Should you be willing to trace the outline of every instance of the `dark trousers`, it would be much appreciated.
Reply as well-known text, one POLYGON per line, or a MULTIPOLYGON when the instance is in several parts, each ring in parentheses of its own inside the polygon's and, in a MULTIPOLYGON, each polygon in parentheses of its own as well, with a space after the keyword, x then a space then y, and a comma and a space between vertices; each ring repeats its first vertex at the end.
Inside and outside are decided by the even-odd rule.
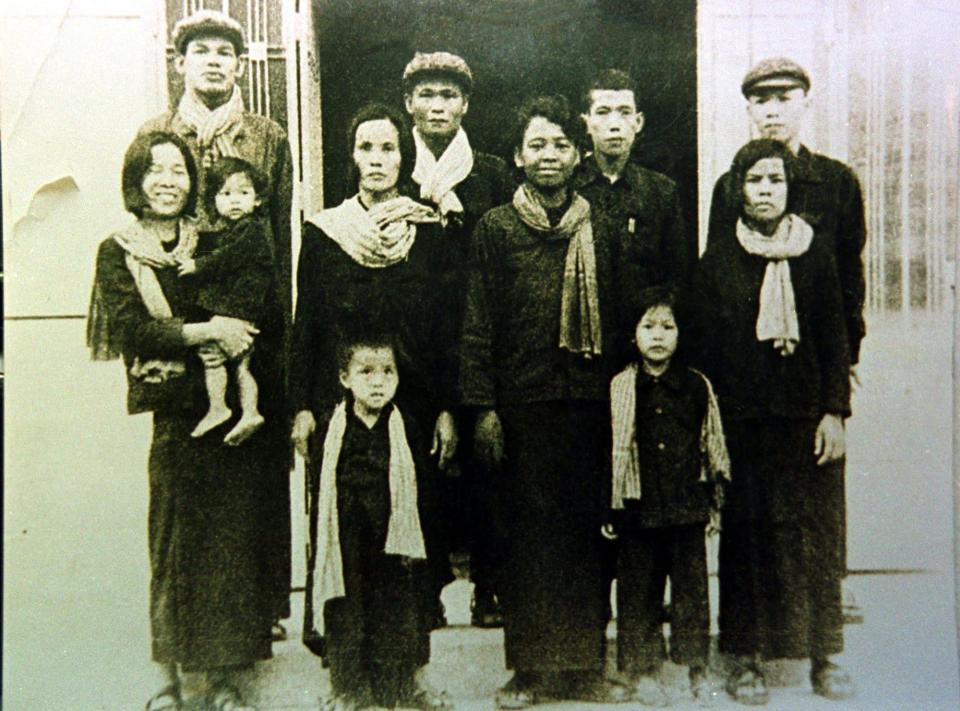
POLYGON ((620 539, 617 593, 618 621, 617 649, 619 669, 630 674, 648 673, 657 669, 665 657, 662 623, 663 598, 667 576, 671 581, 671 622, 670 655, 675 663, 687 665, 706 665, 709 647, 709 606, 706 559, 703 522, 687 525, 646 529, 620 539))
POLYGON ((346 596, 328 601, 325 607, 326 659, 330 669, 332 687, 335 693, 358 697, 371 693, 379 704, 391 707, 412 687, 414 671, 429 660, 429 633, 424 627, 421 606, 426 565, 422 562, 409 563, 383 552, 390 510, 389 493, 384 487, 343 487, 338 492, 339 529, 346 596))

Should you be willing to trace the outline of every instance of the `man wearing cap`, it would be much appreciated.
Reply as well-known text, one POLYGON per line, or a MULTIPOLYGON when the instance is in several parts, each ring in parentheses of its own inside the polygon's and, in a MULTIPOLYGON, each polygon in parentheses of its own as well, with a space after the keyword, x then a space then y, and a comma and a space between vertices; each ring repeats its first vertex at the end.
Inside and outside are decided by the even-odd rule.
MULTIPOLYGON (((222 156, 240 157, 258 168, 267 181, 265 200, 282 285, 290 285, 290 226, 292 191, 292 164, 289 144, 285 130, 272 119, 246 111, 237 81, 242 77, 246 64, 244 39, 241 24, 227 15, 213 10, 201 10, 182 19, 173 27, 172 42, 178 54, 173 65, 184 81, 184 92, 176 108, 151 119, 138 132, 173 131, 188 143, 200 170, 199 194, 203 196, 205 171, 222 156)), ((198 212, 204 228, 210 226, 211 220, 204 213, 203 201, 198 201, 198 212)), ((284 288, 282 296, 285 308, 289 313, 289 288, 284 288)))
MULTIPOLYGON (((286 330, 290 315, 290 230, 292 187, 292 168, 289 144, 284 129, 271 119, 246 111, 237 83, 245 68, 243 29, 239 23, 225 14, 203 9, 180 20, 173 28, 172 41, 177 53, 174 68, 184 79, 184 93, 176 108, 147 121, 139 130, 140 134, 158 131, 175 133, 185 140, 195 159, 200 173, 198 194, 203 195, 206 171, 223 156, 241 157, 260 170, 267 183, 264 198, 277 270, 274 327, 286 330)), ((268 448, 270 465, 262 474, 273 482, 266 488, 270 493, 256 514, 261 520, 263 533, 258 565, 267 572, 268 580, 256 582, 256 590, 236 584, 238 596, 254 594, 263 598, 263 607, 272 609, 274 639, 284 632, 278 621, 288 616, 291 571, 289 473, 290 454, 286 426, 283 363, 278 362, 269 367, 274 376, 269 383, 261 383, 261 390, 272 403, 268 425, 257 435, 260 447, 268 448)), ((233 660, 242 645, 239 637, 248 634, 257 621, 247 620, 238 625, 237 639, 223 640, 225 659, 233 660)), ((213 216, 204 215, 203 201, 198 201, 197 207, 201 230, 213 228, 213 216)), ((237 580, 254 580, 262 572, 236 569, 237 580)), ((203 633, 201 619, 189 623, 203 633)), ((270 635, 270 618, 263 634, 270 635)), ((225 609, 231 601, 223 600, 225 609)))
MULTIPOLYGON (((473 74, 464 59, 452 53, 440 51, 429 53, 416 53, 405 69, 402 78, 405 106, 415 125, 413 131, 416 148, 416 161, 412 177, 419 188, 421 199, 436 206, 440 212, 449 246, 449 267, 444 282, 450 305, 446 327, 451 335, 451 351, 448 361, 455 366, 449 377, 455 382, 465 294, 464 285, 471 233, 479 218, 490 209, 511 200, 515 185, 507 165, 502 159, 473 149, 461 124, 467 112, 473 85, 473 74)), ((444 524, 451 534, 464 529, 464 536, 443 536, 445 540, 467 538, 471 559, 471 576, 475 584, 471 620, 478 626, 499 626, 500 618, 496 597, 495 573, 497 556, 496 534, 491 525, 493 518, 489 477, 484 477, 472 455, 471 441, 461 441, 457 463, 463 476, 448 479, 451 487, 465 490, 445 496, 446 515, 444 524), (467 499, 469 512, 460 511, 457 503, 467 499)), ((449 549, 439 551, 439 587, 452 579, 447 561, 449 549)), ((461 423, 461 432, 469 439, 473 423, 461 423)), ((468 419, 469 413, 461 412, 460 420, 468 419)))
MULTIPOLYGON (((865 329, 863 314, 865 286, 862 252, 867 241, 863 199, 859 181, 850 167, 839 161, 811 151, 800 143, 799 134, 809 106, 810 76, 802 66, 789 58, 770 58, 761 61, 747 72, 741 86, 751 120, 762 137, 776 139, 786 144, 796 156, 795 171, 791 184, 790 211, 801 215, 817 232, 832 240, 842 292, 844 316, 851 359, 851 381, 858 385, 856 366, 865 329)), ((728 172, 717 181, 712 195, 707 243, 733 238, 740 202, 734 194, 738 187, 731 185, 728 172)), ((842 476, 831 494, 836 500, 837 524, 842 532, 837 538, 841 543, 843 568, 846 569, 845 520, 845 482, 842 476)))
MULTIPOLYGON (((859 181, 850 167, 839 161, 811 151, 800 143, 799 133, 809 106, 811 81, 805 69, 791 59, 771 58, 759 62, 745 75, 741 88, 747 102, 747 112, 762 137, 776 139, 786 144, 797 157, 796 172, 791 183, 790 210, 803 216, 816 230, 832 239, 842 288, 844 312, 852 364, 857 365, 861 342, 865 334, 863 314, 865 287, 862 253, 866 239, 864 205, 859 181)), ((707 242, 733 238, 739 202, 733 195, 738 188, 730 184, 729 173, 717 180, 712 196, 707 242)), ((856 372, 852 367, 851 376, 856 383, 856 372)))
MULTIPOLYGON (((761 137, 775 139, 787 145, 796 157, 788 198, 788 210, 802 216, 822 238, 831 240, 841 287, 843 314, 851 359, 850 378, 853 385, 859 384, 856 373, 861 343, 866 331, 863 315, 865 287, 862 253, 866 240, 864 204, 859 181, 850 167, 839 161, 811 151, 800 143, 799 133, 809 107, 811 82, 808 72, 793 60, 781 57, 764 59, 749 70, 742 81, 741 90, 747 101, 747 112, 761 137)), ((706 247, 734 238, 740 200, 735 193, 741 188, 733 184, 729 172, 717 181, 712 195, 706 247)), ((842 576, 847 573, 845 469, 840 465, 832 487, 823 491, 821 510, 830 513, 828 524, 836 529, 835 538, 839 543, 838 559, 842 576)))
MULTIPOLYGON (((627 73, 617 69, 605 69, 598 74, 584 95, 584 112, 581 116, 592 143, 592 152, 585 157, 574 179, 575 189, 590 202, 595 223, 604 223, 600 233, 611 236, 617 251, 622 283, 630 285, 624 293, 634 294, 647 287, 658 285, 681 287, 686 284, 692 264, 692 256, 685 233, 676 183, 667 176, 640 166, 630 158, 633 146, 644 125, 644 115, 637 110, 635 84, 627 73)), ((632 333, 633 324, 624 324, 623 333, 632 333)), ((627 303, 622 312, 628 314, 633 312, 627 303)))

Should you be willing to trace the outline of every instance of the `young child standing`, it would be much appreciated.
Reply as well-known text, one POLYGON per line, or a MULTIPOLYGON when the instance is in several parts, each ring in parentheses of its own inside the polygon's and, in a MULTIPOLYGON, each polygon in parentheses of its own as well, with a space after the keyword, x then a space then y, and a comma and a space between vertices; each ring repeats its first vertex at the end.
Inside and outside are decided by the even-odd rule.
POLYGON ((617 598, 618 614, 618 666, 634 686, 634 700, 648 706, 666 706, 670 701, 658 678, 663 659, 662 608, 666 578, 671 578, 671 617, 670 656, 678 664, 688 665, 691 688, 695 698, 708 702, 710 693, 706 675, 709 647, 709 604, 704 531, 709 521, 715 530, 722 493, 720 481, 729 477, 729 463, 717 403, 709 381, 699 372, 674 362, 679 332, 675 312, 675 297, 669 289, 654 286, 640 293, 637 312, 640 316, 634 334, 639 357, 611 381, 611 406, 613 438, 611 520, 602 530, 606 537, 619 539, 617 598))
POLYGON ((316 541, 312 549, 312 602, 319 633, 325 635, 325 657, 329 666, 333 696, 324 708, 346 711, 373 705, 442 709, 448 706, 443 696, 420 683, 417 670, 429 660, 429 630, 422 611, 424 585, 428 585, 425 548, 418 507, 418 475, 426 469, 426 449, 411 420, 392 402, 399 383, 393 340, 384 337, 354 336, 338 346, 339 378, 347 396, 332 412, 323 442, 320 476, 316 541))
MULTIPOLYGON (((255 324, 259 322, 268 292, 274 282, 274 255, 265 223, 257 216, 261 207, 264 182, 258 171, 246 161, 235 157, 222 157, 207 173, 205 195, 209 215, 218 215, 222 230, 201 234, 194 257, 179 261, 179 274, 192 280, 197 290, 197 304, 213 314, 242 319, 255 324)), ((240 418, 224 439, 225 444, 237 445, 258 430, 265 422, 258 405, 259 395, 257 383, 250 371, 250 351, 233 363, 241 412, 240 418)), ((201 437, 231 418, 232 412, 227 403, 228 372, 224 365, 205 367, 205 382, 210 408, 191 433, 193 437, 201 437)))

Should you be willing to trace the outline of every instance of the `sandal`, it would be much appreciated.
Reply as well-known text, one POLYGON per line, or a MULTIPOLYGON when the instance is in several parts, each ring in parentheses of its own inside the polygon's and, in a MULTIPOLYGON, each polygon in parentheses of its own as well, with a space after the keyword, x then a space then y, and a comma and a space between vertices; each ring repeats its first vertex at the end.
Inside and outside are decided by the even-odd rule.
POLYGON ((649 707, 662 708, 670 705, 670 699, 662 683, 658 677, 648 674, 642 674, 633 687, 631 698, 634 701, 644 706, 649 707))
POLYGON ((235 687, 227 685, 223 685, 215 689, 209 696, 208 701, 211 711, 257 711, 255 707, 245 702, 243 698, 235 687))
POLYGON ((408 698, 404 699, 403 706, 422 710, 423 711, 448 711, 453 709, 453 704, 446 692, 427 686, 419 686, 408 698))
POLYGON ((757 670, 748 668, 743 668, 731 675, 727 681, 726 690, 733 700, 746 705, 765 705, 769 699, 769 695, 763 675, 757 670))
POLYGON ((850 699, 855 695, 855 689, 849 673, 830 661, 815 670, 811 670, 811 682, 814 693, 830 700, 839 701, 850 699))
POLYGON ((538 703, 538 699, 531 689, 517 688, 509 688, 506 686, 497 690, 495 695, 496 709, 513 710, 525 709, 538 703))
POLYGON ((145 707, 145 711, 180 711, 183 707, 183 702, 178 684, 170 684, 159 691, 148 700, 145 707))

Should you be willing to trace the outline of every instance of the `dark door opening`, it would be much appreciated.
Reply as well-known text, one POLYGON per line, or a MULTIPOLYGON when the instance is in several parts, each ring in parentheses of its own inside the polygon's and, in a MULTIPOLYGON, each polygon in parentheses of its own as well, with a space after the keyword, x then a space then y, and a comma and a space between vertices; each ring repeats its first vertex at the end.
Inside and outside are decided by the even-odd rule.
POLYGON ((634 149, 634 158, 642 165, 665 173, 679 183, 691 249, 696 247, 697 164, 696 83, 696 6, 694 0, 487 0, 472 2, 453 0, 381 0, 373 4, 338 0, 317 5, 316 20, 321 62, 325 205, 335 205, 344 198, 346 168, 349 158, 345 134, 352 114, 365 102, 376 100, 402 106, 401 75, 415 51, 449 50, 464 57, 475 75, 475 87, 464 126, 475 148, 510 158, 508 130, 511 113, 526 96, 535 93, 563 93, 580 111, 582 91, 598 70, 613 66, 631 72, 638 86, 638 106, 647 121, 634 149))

